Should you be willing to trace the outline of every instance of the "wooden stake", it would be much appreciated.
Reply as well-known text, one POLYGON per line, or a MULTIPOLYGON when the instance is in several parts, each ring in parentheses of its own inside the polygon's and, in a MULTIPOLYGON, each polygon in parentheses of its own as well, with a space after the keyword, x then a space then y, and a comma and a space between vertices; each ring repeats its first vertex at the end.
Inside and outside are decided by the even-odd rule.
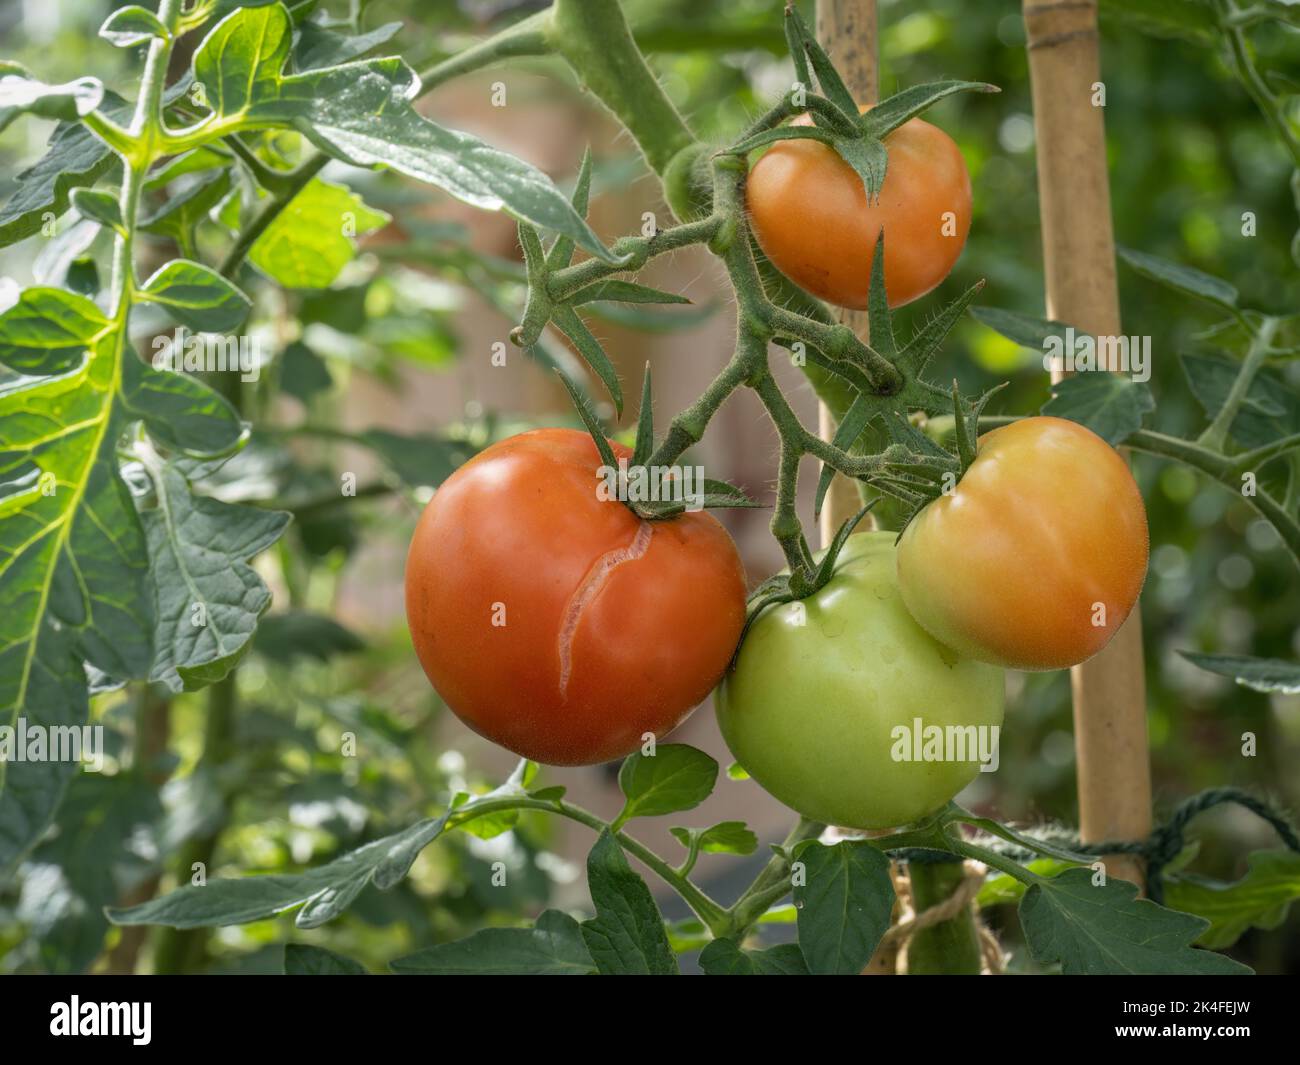
MULTIPOLYGON (((876 0, 817 0, 815 33, 819 42, 832 58, 848 89, 859 103, 874 103, 878 101, 878 73, 876 0)), ((861 502, 856 485, 849 479, 836 473, 819 516, 822 545, 828 544, 839 526, 860 508, 861 502)), ((867 313, 841 309, 838 318, 864 340, 868 339, 867 313)), ((829 441, 837 428, 833 415, 824 404, 819 404, 819 434, 829 441)), ((858 528, 863 530, 870 528, 872 515, 868 514, 858 528)))
MULTIPOLYGON (((1036 139, 1048 316, 1101 336, 1120 335, 1119 306, 1104 134, 1104 112, 1096 97, 1101 88, 1096 4, 1091 0, 1024 0, 1036 139)), ((1146 839, 1151 829, 1151 790, 1144 693, 1144 674, 1139 610, 1135 610, 1104 651, 1071 672, 1081 833, 1084 840, 1146 839)), ((1142 884, 1142 862, 1129 856, 1108 856, 1108 873, 1142 884)))

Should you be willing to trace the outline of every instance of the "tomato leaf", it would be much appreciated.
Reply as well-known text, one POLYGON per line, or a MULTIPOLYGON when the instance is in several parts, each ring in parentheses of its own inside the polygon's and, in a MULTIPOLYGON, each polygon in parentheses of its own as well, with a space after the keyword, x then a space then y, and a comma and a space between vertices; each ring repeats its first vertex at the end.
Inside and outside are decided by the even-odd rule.
POLYGON ((1172 909, 1196 915, 1211 922, 1195 941, 1208 949, 1220 949, 1231 945, 1252 927, 1270 930, 1279 927, 1286 918, 1292 902, 1300 898, 1300 853, 1280 849, 1253 852, 1249 857, 1247 874, 1236 882, 1224 882, 1188 874, 1166 877, 1164 882, 1165 902, 1172 909))
POLYGON ((443 832, 446 816, 422 821, 394 834, 374 841, 331 862, 301 873, 210 879, 205 886, 189 885, 138 906, 108 909, 108 918, 117 925, 163 925, 176 928, 194 928, 239 924, 265 919, 301 906, 295 922, 300 928, 316 927, 343 911, 382 869, 401 871, 389 881, 389 886, 402 878, 421 849, 443 832))
POLYGON ((431 947, 393 961, 389 967, 398 974, 470 975, 590 975, 598 971, 585 942, 583 928, 571 916, 556 910, 545 910, 532 928, 486 928, 462 940, 431 947))
POLYGON ((758 845, 757 835, 742 821, 725 821, 704 829, 691 829, 680 827, 670 828, 670 832, 681 844, 689 849, 694 844, 703 853, 729 853, 745 855, 754 853, 758 845))
POLYGON ((119 232, 124 232, 124 226, 117 199, 107 192, 84 188, 73 189, 70 198, 71 206, 77 210, 83 217, 99 223, 119 232))
POLYGON ((1277 659, 1265 659, 1245 656, 1178 651, 1180 655, 1197 666, 1210 672, 1234 679, 1238 685, 1263 693, 1280 692, 1286 694, 1300 694, 1300 664, 1277 659))
POLYGON ((701 953, 699 961, 702 969, 708 975, 809 975, 808 967, 798 946, 793 944, 784 944, 764 950, 752 951, 742 950, 733 939, 724 938, 712 941, 701 953))
POLYGON ((619 786, 626 798, 624 808, 614 823, 616 829, 635 817, 656 816, 691 809, 703 802, 713 792, 719 769, 718 764, 712 757, 693 747, 683 744, 657 744, 651 757, 636 752, 624 760, 619 773, 619 786))
MULTIPOLYGON (((1300 425, 1300 394, 1288 386, 1279 375, 1269 370, 1261 370, 1251 381, 1244 401, 1230 427, 1231 438, 1247 449, 1262 446, 1295 431, 1295 426, 1300 425)), ((1213 418, 1225 403, 1240 370, 1240 362, 1212 356, 1184 353, 1180 360, 1191 391, 1208 416, 1213 418)))
POLYGON ((1050 340, 1065 345, 1070 326, 1059 321, 1043 319, 1013 311, 980 305, 971 309, 972 316, 979 322, 1020 346, 1043 354, 1050 340))
POLYGON ((87 76, 62 85, 49 85, 20 73, 1 73, 0 78, 0 132, 22 114, 32 114, 41 118, 74 121, 96 109, 104 98, 104 87, 97 79, 87 76))
POLYGON ((403 22, 397 21, 383 24, 363 34, 351 35, 340 34, 313 20, 307 20, 301 24, 293 51, 294 68, 300 73, 316 69, 338 65, 358 58, 392 39, 403 27, 403 22))
POLYGON ((117 47, 128 48, 148 42, 154 37, 165 38, 170 36, 166 27, 154 12, 137 5, 127 5, 111 13, 100 26, 98 35, 117 47))
POLYGON ((196 332, 224 332, 232 330, 244 320, 251 308, 251 302, 247 296, 222 276, 203 264, 183 259, 175 259, 163 266, 145 281, 138 294, 141 299, 164 306, 177 321, 196 332))
POLYGON ((625 974, 677 974, 679 969, 664 928, 662 917, 645 882, 632 869, 610 830, 603 830, 587 861, 588 884, 597 916, 581 925, 582 937, 599 972, 606 975, 625 974))
POLYGON ((254 639, 253 649, 268 660, 281 665, 291 665, 295 660, 310 659, 326 663, 336 655, 356 653, 365 649, 366 644, 359 636, 330 617, 301 609, 268 615, 258 624, 254 639))
POLYGON ((1214 276, 1184 265, 1132 249, 1121 247, 1117 249, 1119 257, 1139 274, 1187 296, 1233 311, 1237 308, 1239 294, 1234 286, 1214 276))
POLYGON ((796 854, 796 868, 803 866, 803 880, 796 880, 793 891, 798 920, 799 945, 810 972, 817 974, 857 974, 865 967, 889 925, 895 897, 888 857, 865 841, 845 841, 830 847, 814 841, 802 846, 796 854))
MULTIPOLYGON (((15 191, 0 209, 0 247, 8 246, 41 230, 46 223, 47 214, 57 218, 67 211, 71 189, 90 185, 119 166, 117 158, 104 143, 80 123, 60 123, 51 135, 46 154, 31 167, 17 175, 15 191)), ((104 111, 109 117, 120 120, 130 116, 133 106, 113 93, 106 93, 104 111)))
POLYGON ((458 199, 484 210, 503 210, 511 216, 565 234, 604 262, 618 262, 547 176, 530 165, 470 135, 442 127, 419 114, 410 103, 420 87, 417 76, 400 58, 362 60, 291 75, 283 74, 291 39, 290 17, 282 4, 238 8, 215 26, 193 55, 193 75, 214 112, 231 130, 277 126, 296 129, 331 157, 362 167, 385 166, 434 185, 458 199))
POLYGON ((250 248, 248 260, 266 276, 287 288, 319 289, 328 288, 355 254, 355 239, 387 225, 391 218, 387 213, 370 208, 346 186, 313 179, 283 209, 250 248))
POLYGON ((352 959, 320 947, 289 942, 285 946, 284 971, 285 975, 364 975, 368 972, 363 965, 352 959))
POLYGON ((1041 413, 1071 420, 1083 425, 1114 446, 1118 446, 1133 433, 1141 429, 1144 415, 1155 409, 1154 398, 1145 383, 1138 382, 1121 373, 1103 372, 1090 372, 1071 376, 1051 384, 1053 398, 1042 407, 1041 413))
POLYGON ((1029 887, 1020 905, 1020 919, 1032 955, 1039 964, 1060 963, 1065 974, 1222 975, 1249 974, 1252 970, 1222 955, 1190 946, 1209 926, 1209 922, 1138 898, 1137 886, 1117 877, 1108 878, 1104 886, 1094 886, 1092 870, 1075 868, 1029 887))

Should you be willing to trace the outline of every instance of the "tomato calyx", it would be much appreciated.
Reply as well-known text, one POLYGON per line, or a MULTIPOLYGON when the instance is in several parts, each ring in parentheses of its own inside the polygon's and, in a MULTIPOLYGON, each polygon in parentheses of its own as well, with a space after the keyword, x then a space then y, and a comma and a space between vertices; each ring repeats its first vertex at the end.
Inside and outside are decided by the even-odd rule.
POLYGON ((794 5, 786 5, 784 27, 789 50, 795 65, 796 85, 783 99, 721 154, 740 156, 783 139, 815 139, 833 148, 862 179, 869 204, 878 200, 889 162, 885 137, 947 96, 963 92, 999 92, 998 87, 987 83, 947 80, 912 86, 862 113, 855 100, 794 5), (788 126, 780 123, 797 115, 807 116, 788 126), (820 94, 808 91, 814 84, 821 90, 820 94))
MULTIPOLYGON (((548 361, 538 346, 546 326, 551 323, 571 341, 583 360, 604 384, 620 416, 623 409, 623 394, 616 370, 599 341, 587 327, 576 308, 593 303, 666 304, 692 304, 687 297, 620 279, 598 279, 562 296, 554 293, 553 276, 571 265, 576 246, 572 238, 560 235, 545 249, 537 229, 522 221, 518 227, 519 242, 523 252, 527 284, 527 295, 522 320, 509 334, 511 342, 539 361, 548 361)), ((587 218, 592 169, 591 152, 585 152, 571 201, 577 215, 587 218)), ((623 258, 619 269, 638 270, 648 258, 649 248, 646 240, 623 240, 615 242, 614 252, 623 258)))
POLYGON ((556 371, 601 458, 596 489, 600 498, 620 502, 640 518, 647 521, 669 520, 689 511, 726 508, 757 508, 762 506, 738 487, 720 480, 695 476, 693 468, 665 467, 649 464, 654 443, 653 412, 650 367, 646 365, 637 430, 631 460, 617 457, 588 400, 562 372, 556 371))
POLYGON ((788 573, 779 573, 762 582, 748 597, 745 622, 729 667, 734 666, 749 628, 767 607, 807 598, 819 591, 831 580, 842 549, 861 520, 874 506, 877 500, 871 500, 841 525, 815 568, 796 568, 788 573))

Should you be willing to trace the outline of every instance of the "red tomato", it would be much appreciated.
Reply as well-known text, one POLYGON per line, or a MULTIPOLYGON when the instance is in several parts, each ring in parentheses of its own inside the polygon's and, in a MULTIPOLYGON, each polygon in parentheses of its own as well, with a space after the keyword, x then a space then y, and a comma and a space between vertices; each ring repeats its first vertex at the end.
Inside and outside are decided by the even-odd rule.
MULTIPOLYGON (((772 263, 798 285, 821 299, 850 309, 867 307, 874 248, 883 225, 885 232, 885 284, 890 307, 899 307, 928 293, 948 275, 964 246, 971 221, 970 177, 958 147, 944 131, 915 117, 884 138, 889 160, 879 201, 869 205, 861 177, 832 147, 814 140, 789 140, 776 143, 753 165, 747 181, 747 202, 756 238, 772 263)), ((802 115, 795 123, 807 124, 812 120, 802 115)))
POLYGON ((950 495, 941 496, 922 510, 902 534, 897 559, 900 590, 912 615, 932 636, 965 656, 1010 668, 1037 670, 1065 668, 1086 660, 1104 647, 1132 611, 1144 582, 1148 559, 1148 530, 1143 500, 1126 462, 1108 443, 1078 423, 1053 417, 1030 417, 982 435, 976 458, 950 495))
MULTIPOLYGON (((597 498, 598 451, 588 434, 566 429, 542 429, 521 434, 491 446, 460 468, 439 488, 416 527, 405 570, 407 617, 417 654, 431 682, 455 714, 478 733, 523 756, 554 765, 593 764, 623 757, 640 747, 647 732, 663 737, 703 701, 724 672, 744 624, 746 587, 743 568, 733 542, 717 520, 701 511, 655 522, 641 520, 620 502, 597 498)), ((629 449, 613 443, 617 456, 630 457, 629 449)))

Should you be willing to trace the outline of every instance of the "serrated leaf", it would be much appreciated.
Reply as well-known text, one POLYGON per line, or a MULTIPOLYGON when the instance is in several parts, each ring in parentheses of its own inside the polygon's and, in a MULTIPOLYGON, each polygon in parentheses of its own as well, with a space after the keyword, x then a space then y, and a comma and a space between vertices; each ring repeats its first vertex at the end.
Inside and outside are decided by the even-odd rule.
POLYGON ((258 620, 271 603, 271 592, 247 562, 279 539, 290 519, 289 513, 227 503, 195 494, 183 474, 154 460, 144 462, 154 492, 140 506, 140 515, 148 537, 152 579, 156 592, 157 635, 150 679, 166 684, 172 691, 191 690, 224 678, 249 649, 258 620))
POLYGON ((742 950, 731 938, 715 939, 705 947, 700 956, 700 965, 706 975, 809 975, 808 967, 798 945, 785 944, 764 950, 752 951, 742 950))
POLYGON ((227 194, 231 187, 231 173, 224 167, 220 169, 203 169, 181 175, 176 179, 176 187, 171 197, 140 219, 139 228, 146 232, 171 237, 184 251, 192 246, 193 230, 208 217, 210 212, 227 194))
POLYGON ((138 906, 109 909, 108 918, 117 925, 161 925, 177 928, 217 927, 265 919, 294 908, 304 907, 296 921, 299 927, 315 927, 341 912, 372 879, 385 862, 400 868, 403 876, 419 850, 441 834, 443 818, 421 821, 400 832, 372 842, 326 864, 301 873, 211 879, 203 886, 189 885, 138 906))
POLYGON ((243 322, 251 308, 251 302, 247 296, 226 279, 205 265, 187 259, 175 259, 163 266, 147 279, 139 291, 139 298, 165 307, 177 321, 196 332, 228 332, 243 322))
POLYGON ((70 203, 82 216, 119 232, 125 230, 117 199, 107 192, 91 189, 79 188, 73 190, 70 196, 70 203))
POLYGON ((1187 266, 1131 249, 1121 247, 1117 250, 1119 257, 1141 275, 1183 294, 1231 310, 1236 309, 1239 295, 1234 286, 1218 278, 1187 266))
POLYGON ((1035 883, 1028 889, 1020 905, 1020 920, 1032 955, 1039 964, 1060 963, 1065 975, 1131 974, 1152 975, 1248 975, 1252 970, 1222 955, 1193 948, 1190 944, 1210 926, 1208 922, 1137 897, 1138 887, 1121 878, 1109 877, 1104 887, 1094 885, 1091 869, 1071 868, 1053 879, 1035 883))
POLYGON ((256 628, 253 647, 258 654, 281 665, 289 665, 300 659, 313 659, 320 662, 327 662, 336 655, 355 653, 365 649, 366 643, 353 632, 331 618, 304 610, 292 610, 285 613, 267 615, 256 628))
POLYGON ((354 239, 387 225, 391 218, 387 213, 371 209, 349 188, 317 178, 308 183, 290 202, 252 245, 248 257, 250 262, 271 279, 288 288, 325 289, 334 282, 342 269, 355 255, 354 239))
POLYGON ((83 297, 56 288, 37 287, 24 290, 16 303, 0 315, 0 362, 23 374, 40 375, 60 374, 81 364, 85 355, 108 331, 109 323, 97 306, 83 297))
POLYGON ((796 860, 804 866, 804 883, 793 886, 794 902, 798 910, 799 945, 811 973, 817 974, 857 974, 864 968, 889 925, 895 895, 887 857, 865 841, 845 841, 830 847, 814 842, 799 850, 796 860))
POLYGON ((617 262, 550 179, 539 170, 473 136, 442 127, 418 114, 410 104, 418 89, 418 77, 400 58, 365 60, 287 76, 282 74, 290 43, 290 19, 282 4, 236 10, 216 25, 200 45, 193 58, 193 75, 226 129, 278 126, 295 128, 332 157, 362 167, 386 166, 440 188, 458 199, 484 210, 504 210, 512 217, 563 233, 604 261, 617 262))
POLYGON ((466 447, 432 434, 401 434, 379 429, 369 429, 357 435, 358 441, 373 449, 404 482, 413 487, 438 487, 468 456, 466 447))
POLYGON ((105 774, 81 772, 73 777, 57 816, 54 833, 32 852, 25 865, 14 917, 22 924, 27 941, 37 943, 39 962, 46 972, 57 974, 84 973, 102 952, 109 925, 101 910, 116 900, 121 880, 152 864, 154 840, 165 815, 155 786, 134 773, 105 774))
POLYGON ((635 817, 656 816, 694 808, 711 794, 716 783, 719 767, 714 759, 698 749, 682 744, 658 744, 652 757, 636 752, 624 760, 619 773, 619 785, 625 797, 625 805, 615 824, 620 825, 635 817))
POLYGON ((85 77, 61 85, 50 85, 21 74, 7 73, 0 76, 0 132, 23 114, 32 114, 42 118, 74 122, 97 108, 104 98, 104 87, 97 78, 85 77))
MULTIPOLYGON (((1267 370, 1262 370, 1252 379, 1244 400, 1229 429, 1232 439, 1245 448, 1256 448, 1273 442, 1279 437, 1292 433, 1300 422, 1300 394, 1289 388, 1279 376, 1267 370)), ((1213 418, 1225 403, 1240 370, 1240 362, 1210 356, 1183 354, 1181 363, 1191 391, 1209 417, 1213 418)))
POLYGON ((599 972, 605 975, 630 974, 677 974, 679 969, 664 929, 662 916, 642 878, 631 869, 619 845, 609 830, 604 829, 587 860, 588 885, 597 916, 581 925, 582 937, 599 972))
POLYGON ((143 422, 153 440, 167 448, 198 455, 211 456, 229 452, 242 438, 243 426, 238 414, 223 397, 199 381, 182 373, 156 368, 133 357, 126 357, 123 364, 120 399, 124 411, 143 422))
POLYGON ((108 16, 99 29, 98 35, 118 47, 127 48, 142 44, 156 37, 165 39, 170 36, 167 29, 154 12, 137 5, 128 5, 117 10, 108 16))
POLYGON ((707 853, 731 853, 743 855, 751 854, 757 849, 758 843, 757 836, 742 821, 724 821, 704 829, 671 828, 670 833, 684 846, 689 848, 694 840, 700 851, 707 853))
POLYGON ((364 975, 368 972, 363 965, 352 959, 320 947, 293 943, 285 945, 284 971, 285 975, 364 975))
POLYGON ((358 58, 390 40, 403 28, 403 22, 397 21, 383 24, 365 33, 353 35, 341 34, 309 19, 301 24, 293 51, 294 68, 300 72, 338 65, 358 58))
POLYGON ((1196 940, 1199 945, 1211 949, 1221 949, 1230 946, 1250 928, 1275 929, 1285 920, 1293 902, 1300 897, 1300 854, 1287 850, 1256 851, 1249 856, 1247 874, 1236 882, 1224 882, 1187 874, 1166 877, 1164 882, 1165 902, 1172 909, 1192 914, 1209 921, 1209 925, 1196 940))
MULTIPOLYGON (((67 210, 71 189, 89 185, 118 167, 118 161, 107 146, 81 123, 63 123, 51 135, 47 153, 31 167, 16 176, 16 189, 0 210, 0 247, 8 246, 37 232, 46 224, 47 216, 59 217, 67 210)), ((107 94, 113 105, 104 108, 109 117, 120 119, 130 115, 131 106, 119 97, 107 94)))
POLYGON ((1043 319, 1004 309, 986 306, 972 307, 970 314, 979 322, 1020 346, 1040 353, 1044 352, 1049 341, 1053 340, 1064 345, 1067 339, 1067 332, 1071 327, 1059 321, 1043 319))
POLYGON ((590 975, 596 973, 596 966, 584 942, 581 927, 573 918, 558 910, 547 910, 540 915, 533 928, 487 928, 461 940, 432 947, 401 958, 391 963, 392 971, 401 974, 474 975, 590 975))
POLYGON ((1266 693, 1300 694, 1300 664, 1276 659, 1265 659, 1246 656, 1179 651, 1180 655, 1200 668, 1235 680, 1237 684, 1255 691, 1266 693))
POLYGON ((1068 377, 1052 384, 1053 397, 1042 408, 1041 413, 1071 420, 1088 428, 1113 446, 1117 446, 1142 427, 1143 416, 1156 408, 1154 399, 1145 383, 1135 381, 1126 375, 1112 372, 1088 372, 1068 377))

